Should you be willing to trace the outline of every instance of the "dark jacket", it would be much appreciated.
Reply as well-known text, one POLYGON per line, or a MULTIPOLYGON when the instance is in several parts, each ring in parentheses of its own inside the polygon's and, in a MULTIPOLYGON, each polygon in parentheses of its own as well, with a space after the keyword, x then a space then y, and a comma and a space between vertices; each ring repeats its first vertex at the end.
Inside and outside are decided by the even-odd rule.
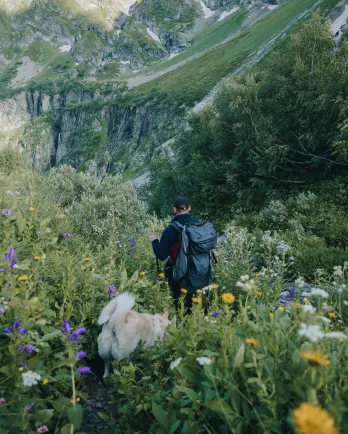
MULTIPOLYGON (((169 225, 162 234, 160 241, 157 239, 152 242, 153 249, 154 253, 158 259, 164 261, 170 256, 174 264, 178 255, 179 239, 180 234, 173 226, 169 225)), ((193 219, 189 213, 185 214, 180 214, 175 216, 173 220, 183 225, 193 222, 198 222, 197 220, 193 219)))

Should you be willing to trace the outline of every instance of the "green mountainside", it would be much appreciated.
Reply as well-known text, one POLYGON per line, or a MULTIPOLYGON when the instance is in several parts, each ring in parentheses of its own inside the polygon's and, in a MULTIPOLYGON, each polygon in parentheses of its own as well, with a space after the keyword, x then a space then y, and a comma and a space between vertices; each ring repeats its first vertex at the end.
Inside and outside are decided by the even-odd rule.
POLYGON ((68 2, 64 0, 28 2, 10 13, 3 0, 0 6, 0 75, 0 144, 19 146, 26 151, 34 167, 40 170, 67 163, 78 169, 87 170, 101 177, 108 173, 122 172, 127 181, 147 171, 149 164, 160 155, 171 153, 171 147, 176 136, 187 127, 187 110, 195 105, 205 107, 204 100, 222 80, 248 69, 263 58, 317 8, 332 16, 341 12, 336 0, 288 0, 276 5, 274 1, 248 1, 144 0, 134 3, 125 1, 121 11, 120 2, 100 1, 95 5, 79 0, 68 2))

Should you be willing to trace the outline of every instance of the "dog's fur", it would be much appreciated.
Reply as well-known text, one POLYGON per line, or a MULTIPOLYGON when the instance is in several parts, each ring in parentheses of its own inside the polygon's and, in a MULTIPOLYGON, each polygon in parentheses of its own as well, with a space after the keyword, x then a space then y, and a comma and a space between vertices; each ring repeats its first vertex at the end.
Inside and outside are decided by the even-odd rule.
POLYGON ((154 315, 145 314, 141 314, 132 310, 135 303, 134 297, 130 294, 126 292, 119 295, 109 302, 107 306, 102 310, 97 323, 104 326, 98 338, 98 351, 105 364, 104 379, 108 377, 110 372, 110 364, 112 359, 119 361, 125 359, 129 359, 131 354, 141 342, 146 347, 152 346, 157 338, 163 339, 168 325, 173 324, 168 318, 168 311, 162 315, 158 314, 154 315))

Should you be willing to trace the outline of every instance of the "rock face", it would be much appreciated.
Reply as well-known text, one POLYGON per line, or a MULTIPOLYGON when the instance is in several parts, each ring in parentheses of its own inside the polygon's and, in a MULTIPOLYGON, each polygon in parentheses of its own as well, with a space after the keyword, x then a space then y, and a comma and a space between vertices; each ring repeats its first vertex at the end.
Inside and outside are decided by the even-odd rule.
POLYGON ((148 103, 143 105, 125 104, 117 100, 118 94, 103 96, 96 93, 81 90, 51 97, 35 92, 24 92, 11 99, 0 101, 0 112, 7 114, 0 117, 0 131, 13 133, 21 127, 26 126, 24 133, 15 139, 27 155, 36 169, 43 170, 66 163, 78 169, 89 170, 101 178, 107 173, 122 172, 126 170, 135 171, 149 163, 160 145, 172 137, 183 122, 183 118, 178 115, 176 109, 169 106, 153 105, 148 103))

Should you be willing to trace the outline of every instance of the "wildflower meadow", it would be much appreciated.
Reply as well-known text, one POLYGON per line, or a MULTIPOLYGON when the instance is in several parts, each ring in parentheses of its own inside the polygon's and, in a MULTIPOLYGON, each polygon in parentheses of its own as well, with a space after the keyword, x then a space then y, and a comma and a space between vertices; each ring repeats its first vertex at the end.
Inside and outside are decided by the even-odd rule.
POLYGON ((170 318, 177 318, 163 341, 150 348, 137 350, 130 361, 114 362, 109 384, 111 405, 107 412, 96 408, 100 421, 108 424, 110 433, 224 433, 335 434, 348 432, 348 341, 348 258, 345 250, 338 251, 335 263, 319 269, 302 260, 311 237, 259 227, 251 230, 231 221, 224 229, 225 236, 219 244, 212 283, 195 294, 192 315, 184 316, 184 288, 179 310, 175 311, 164 274, 158 273, 147 235, 152 231, 160 232, 167 222, 150 215, 132 187, 111 176, 101 182, 86 174, 78 173, 66 166, 43 177, 27 168, 17 153, 8 151, 0 160, 0 251, 0 433, 50 433, 69 434, 86 432, 84 425, 84 409, 89 400, 85 381, 100 382, 94 368, 97 352, 96 339, 101 330, 96 321, 101 310, 111 298, 126 290, 136 296, 136 311, 160 314, 168 310, 170 318))

